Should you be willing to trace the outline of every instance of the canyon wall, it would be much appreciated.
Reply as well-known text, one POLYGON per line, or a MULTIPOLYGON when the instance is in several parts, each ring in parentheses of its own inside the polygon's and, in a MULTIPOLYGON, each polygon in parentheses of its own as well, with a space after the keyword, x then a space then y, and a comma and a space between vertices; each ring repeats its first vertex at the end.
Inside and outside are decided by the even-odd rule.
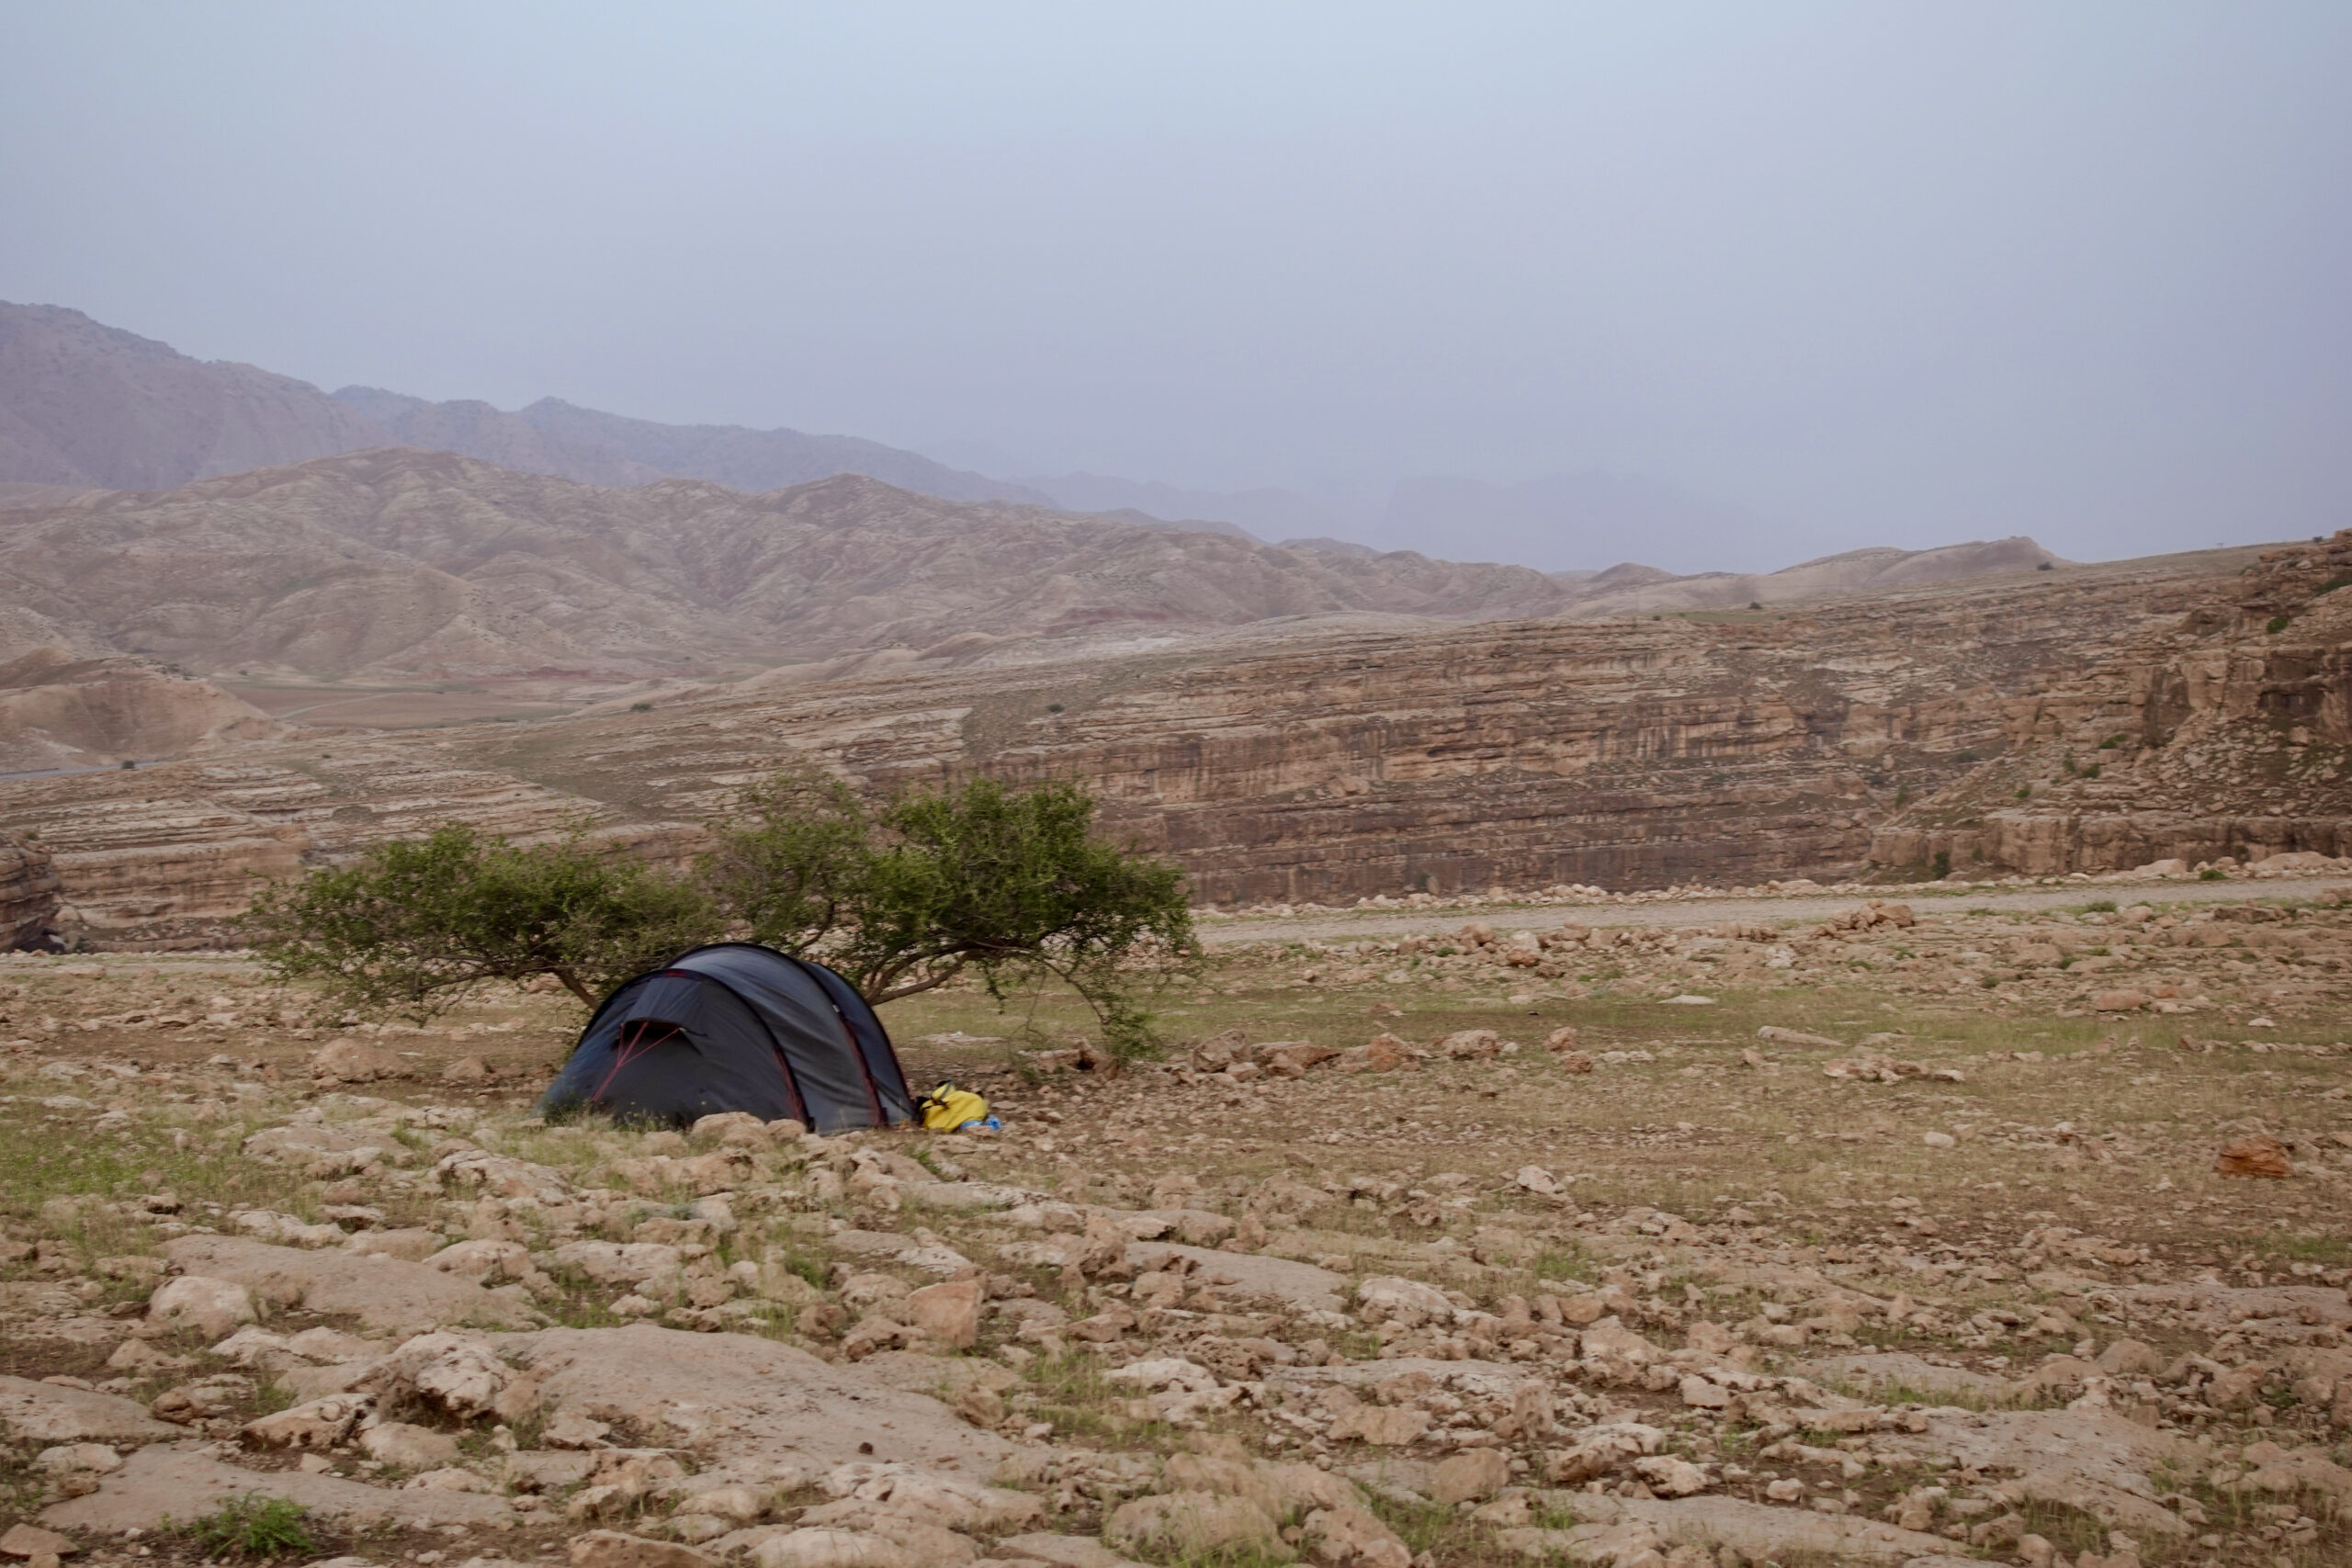
POLYGON ((2266 553, 2241 575, 2218 581, 2199 603, 2040 694, 2008 700, 2001 722, 2007 751, 2000 762, 1973 772, 1886 824, 1872 837, 1871 862, 1889 869, 1933 868, 1939 854, 1953 871, 1985 868, 2038 874, 2126 869, 2158 860, 2247 859, 2289 851, 2352 854, 2352 529, 2326 540, 2266 553))
POLYGON ((60 924, 96 942, 146 943, 212 941, 256 884, 453 818, 526 838, 588 825, 630 852, 682 862, 738 789, 772 767, 812 757, 879 788, 992 773, 1014 779, 1077 778, 1099 791, 1113 831, 1183 864, 1200 902, 1350 899, 1368 894, 1586 883, 1622 887, 1848 874, 1864 864, 1877 830, 1906 805, 1997 762, 2017 744, 2018 704, 2062 705, 2084 661, 2118 658, 2199 600, 2181 568, 2157 566, 1721 617, 1494 623, 1397 632, 1256 631, 1117 658, 1037 662, 916 660, 830 681, 790 671, 633 710, 531 724, 288 739, 129 773, 0 781, 0 827, 38 830, 54 856, 64 899, 60 924))

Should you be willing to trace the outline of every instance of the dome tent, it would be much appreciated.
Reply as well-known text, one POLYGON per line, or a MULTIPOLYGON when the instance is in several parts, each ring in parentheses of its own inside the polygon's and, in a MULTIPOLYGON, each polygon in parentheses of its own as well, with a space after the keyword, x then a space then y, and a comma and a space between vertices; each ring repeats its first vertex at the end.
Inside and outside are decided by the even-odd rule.
POLYGON ((618 987, 598 1007, 539 1105, 543 1112, 590 1107, 625 1119, 684 1124, 707 1114, 745 1111, 765 1121, 794 1118, 821 1134, 916 1122, 913 1101, 888 1036, 870 1006, 841 976, 822 965, 751 943, 721 943, 696 949, 618 987))

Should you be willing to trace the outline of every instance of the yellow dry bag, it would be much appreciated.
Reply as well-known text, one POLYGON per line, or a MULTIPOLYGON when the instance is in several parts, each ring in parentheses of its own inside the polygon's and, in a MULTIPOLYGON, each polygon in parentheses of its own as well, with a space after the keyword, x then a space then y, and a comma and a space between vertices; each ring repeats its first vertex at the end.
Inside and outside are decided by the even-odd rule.
POLYGON ((916 1104, 926 1128, 933 1131, 954 1132, 975 1122, 986 1122, 990 1117, 989 1103, 978 1093, 944 1081, 916 1104))

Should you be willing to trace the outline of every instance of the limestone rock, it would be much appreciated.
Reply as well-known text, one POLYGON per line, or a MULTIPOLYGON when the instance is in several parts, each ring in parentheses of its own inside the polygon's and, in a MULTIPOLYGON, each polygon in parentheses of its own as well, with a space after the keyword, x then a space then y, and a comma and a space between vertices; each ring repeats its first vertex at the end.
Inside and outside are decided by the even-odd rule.
POLYGON ((1335 1568, 1409 1568, 1413 1553, 1385 1523, 1359 1506, 1315 1509, 1303 1519, 1303 1535, 1317 1561, 1335 1568))
POLYGON ((178 1428, 157 1419, 139 1403, 111 1394, 10 1376, 0 1376, 0 1436, 19 1446, 93 1443, 132 1445, 183 1436, 178 1428))
POLYGON ((259 1446, 322 1450, 341 1444, 349 1434, 366 1407, 366 1400, 343 1393, 314 1400, 248 1422, 242 1430, 247 1440, 259 1446))
POLYGON ((409 1423, 389 1421, 377 1424, 359 1433, 358 1445, 370 1457, 401 1471, 426 1471, 454 1463, 459 1452, 455 1437, 409 1423))
POLYGON ((209 1514, 228 1497, 255 1492, 300 1503, 323 1519, 359 1528, 380 1524, 410 1528, 460 1523, 486 1525, 512 1519, 503 1500, 490 1496, 435 1490, 386 1490, 338 1477, 294 1470, 258 1472, 226 1463, 203 1451, 177 1445, 153 1445, 129 1455, 120 1470, 102 1477, 96 1492, 44 1509, 41 1520, 56 1529, 118 1535, 125 1529, 154 1529, 166 1515, 183 1520, 209 1514))
POLYGON ((931 1568, 901 1546, 885 1537, 868 1532, 826 1528, 808 1528, 772 1536, 754 1546, 749 1555, 755 1568, 931 1568))
POLYGON ((1187 1554, 1250 1550, 1286 1560, 1292 1554, 1279 1539, 1277 1521, 1258 1505, 1246 1499, 1202 1493, 1181 1493, 1136 1498, 1113 1511, 1104 1526, 1104 1539, 1114 1547, 1187 1554))
POLYGON ((1045 1563, 1053 1568, 1135 1568, 1134 1563, 1091 1538, 1046 1533, 1026 1533, 1001 1540, 990 1549, 993 1559, 1045 1563))
POLYGON ((567 1550, 571 1568, 718 1568, 718 1560, 685 1545, 609 1530, 590 1530, 573 1538, 567 1550))
POLYGON ((752 1336, 684 1332, 639 1324, 618 1329, 552 1329, 501 1340, 501 1349, 537 1377, 543 1400, 553 1410, 630 1428, 668 1445, 700 1448, 749 1463, 833 1463, 865 1459, 937 1464, 951 1459, 966 1469, 986 1473, 1018 1450, 1015 1445, 961 1421, 946 1405, 922 1393, 902 1392, 855 1367, 830 1365, 791 1347, 752 1336))
POLYGON ((147 1310, 152 1319, 169 1327, 190 1329, 211 1340, 224 1337, 240 1325, 254 1322, 257 1315, 252 1296, 243 1285, 226 1279, 190 1274, 167 1280, 151 1295, 147 1310))
POLYGON ((309 1252, 223 1236, 188 1235, 164 1244, 165 1255, 190 1273, 232 1280, 267 1299, 328 1315, 348 1315, 379 1331, 414 1333, 451 1322, 521 1327, 533 1317, 527 1307, 424 1264, 383 1258, 371 1258, 336 1251, 309 1252))
POLYGON ((1404 1447, 1417 1441, 1428 1429, 1431 1419, 1427 1412, 1413 1406, 1385 1406, 1365 1404, 1345 1412, 1333 1421, 1329 1435, 1333 1441, 1354 1439, 1377 1447, 1404 1447))
POLYGON ((1510 1473, 1506 1455, 1498 1449, 1477 1448, 1461 1450, 1438 1463, 1430 1494, 1433 1501, 1449 1506, 1462 1502, 1485 1500, 1509 1484, 1510 1473))

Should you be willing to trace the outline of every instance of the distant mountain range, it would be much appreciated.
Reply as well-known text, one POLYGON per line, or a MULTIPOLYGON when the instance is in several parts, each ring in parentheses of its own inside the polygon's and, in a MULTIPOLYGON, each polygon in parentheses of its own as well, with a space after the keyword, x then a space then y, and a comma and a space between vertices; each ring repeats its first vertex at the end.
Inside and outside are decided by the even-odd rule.
POLYGON ((200 361, 64 307, 0 303, 0 487, 153 491, 244 469, 396 445, 458 453, 507 468, 608 486, 639 486, 666 477, 707 479, 753 494, 850 473, 946 500, 1005 502, 1223 532, 1324 553, 1375 555, 1360 534, 1397 544, 1443 538, 1447 556, 1558 568, 1596 565, 1633 550, 1682 568, 1755 563, 1772 531, 1754 518, 1656 481, 1590 474, 1501 487, 1465 478, 1423 476, 1398 483, 1383 516, 1352 518, 1300 491, 1272 487, 1223 492, 1084 472, 999 479, 860 437, 730 426, 667 424, 593 411, 550 397, 512 412, 476 400, 436 401, 356 385, 328 394, 308 383, 237 363, 200 361))
POLYGON ((706 479, 751 493, 852 472, 946 499, 1055 504, 1043 491, 948 468, 915 453, 854 437, 727 426, 667 425, 598 412, 549 399, 511 414, 481 401, 435 402, 374 389, 349 387, 331 397, 311 384, 240 364, 198 361, 153 340, 105 325, 73 309, 0 302, 0 483, 152 491, 230 473, 376 447, 413 446, 458 453, 505 468, 605 485, 639 485, 669 476, 706 479))

